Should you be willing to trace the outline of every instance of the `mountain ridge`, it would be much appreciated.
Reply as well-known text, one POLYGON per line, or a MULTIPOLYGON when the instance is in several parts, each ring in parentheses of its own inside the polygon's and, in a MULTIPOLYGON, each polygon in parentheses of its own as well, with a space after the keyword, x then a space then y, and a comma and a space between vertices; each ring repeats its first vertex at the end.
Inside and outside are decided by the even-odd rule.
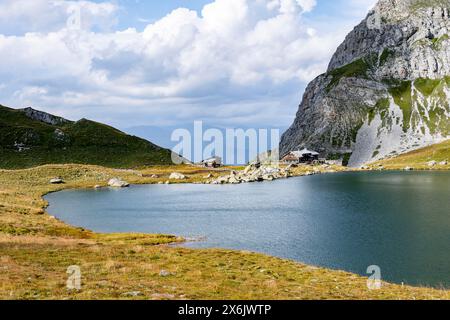
POLYGON ((20 109, 13 109, 0 105, 0 168, 7 169, 18 169, 47 164, 58 164, 67 163, 100 165, 108 167, 121 168, 128 168, 152 165, 161 165, 172 164, 172 152, 143 139, 129 135, 113 127, 86 119, 72 121, 30 108, 20 109))

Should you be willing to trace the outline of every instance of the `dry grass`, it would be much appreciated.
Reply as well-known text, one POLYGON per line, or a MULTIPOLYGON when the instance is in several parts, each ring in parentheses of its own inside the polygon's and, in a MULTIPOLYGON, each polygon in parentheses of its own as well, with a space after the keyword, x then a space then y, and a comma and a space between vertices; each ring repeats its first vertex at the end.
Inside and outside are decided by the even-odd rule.
POLYGON ((391 170, 402 170, 408 167, 410 167, 416 170, 450 170, 450 140, 447 141, 424 148, 413 151, 396 157, 376 162, 370 166, 373 167, 382 166, 386 169, 391 170), (437 165, 433 167, 429 167, 428 164, 431 161, 441 162, 448 161, 447 165, 437 165))
MULTIPOLYGON (((194 250, 168 244, 182 240, 173 236, 132 234, 96 234, 87 230, 71 227, 47 215, 44 209, 46 204, 42 197, 46 193, 68 188, 90 188, 96 185, 105 185, 109 178, 120 177, 132 183, 155 183, 166 180, 171 172, 175 171, 187 174, 190 182, 199 182, 210 172, 217 177, 225 173, 187 166, 146 168, 140 171, 116 170, 93 166, 69 165, 54 165, 15 171, 0 171, 0 271, 0 299, 7 299, 450 299, 449 291, 384 284, 382 290, 372 291, 367 289, 366 278, 343 272, 317 268, 254 253, 223 250, 194 250), (80 265, 82 274, 82 291, 72 291, 66 290, 67 268, 72 265, 80 265), (62 177, 67 184, 61 185, 52 185, 48 183, 50 179, 57 176, 62 177), (158 179, 149 178, 154 174, 160 175, 158 179)), ((300 167, 294 170, 299 175, 312 171, 312 167, 300 167)), ((342 168, 321 168, 326 171, 338 171, 342 168)))

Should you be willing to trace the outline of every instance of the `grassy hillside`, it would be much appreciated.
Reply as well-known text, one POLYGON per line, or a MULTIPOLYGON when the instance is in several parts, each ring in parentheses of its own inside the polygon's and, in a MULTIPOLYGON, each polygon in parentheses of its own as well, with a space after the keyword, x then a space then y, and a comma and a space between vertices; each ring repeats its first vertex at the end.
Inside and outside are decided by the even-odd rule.
POLYGON ((371 167, 383 165, 382 166, 387 169, 405 169, 406 167, 410 167, 414 169, 442 169, 440 170, 447 169, 446 170, 450 169, 450 140, 443 141, 444 142, 420 149, 398 156, 394 158, 379 161, 371 165, 371 167), (438 164, 432 168, 427 164, 432 161, 436 161, 438 164), (448 163, 445 165, 441 165, 438 163, 446 161, 448 163))
POLYGON ((367 279, 350 273, 324 269, 244 251, 216 250, 194 250, 165 244, 181 240, 174 237, 158 235, 128 234, 97 234, 81 228, 71 227, 45 213, 43 194, 61 189, 86 188, 105 184, 109 178, 118 176, 132 183, 155 183, 168 180, 171 172, 176 171, 189 175, 185 182, 200 181, 206 174, 223 175, 220 171, 185 166, 169 167, 153 167, 138 171, 76 165, 51 165, 29 169, 9 171, 0 169, 0 263, 2 270, 0 274, 0 299, 450 299, 450 291, 397 285, 384 283, 381 290, 367 290, 367 279), (66 290, 67 268, 72 265, 80 266, 82 274, 82 287, 80 291, 66 290), (51 185, 48 180, 56 176, 64 178, 66 185, 51 185), (160 178, 151 178, 156 173, 160 178))
POLYGON ((128 135, 114 128, 85 119, 75 122, 64 120, 55 125, 30 118, 25 112, 0 106, 0 168, 17 169, 46 164, 60 164, 65 163, 92 164, 110 167, 122 167, 130 168, 151 165, 171 164, 171 151, 155 145, 143 139, 128 135))

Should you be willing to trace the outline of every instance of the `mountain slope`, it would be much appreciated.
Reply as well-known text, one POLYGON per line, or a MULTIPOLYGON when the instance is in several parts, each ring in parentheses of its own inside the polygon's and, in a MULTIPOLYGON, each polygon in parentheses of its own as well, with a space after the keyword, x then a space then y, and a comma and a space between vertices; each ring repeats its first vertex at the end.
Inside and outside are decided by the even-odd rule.
POLYGON ((391 158, 378 161, 369 166, 373 168, 378 168, 381 164, 385 169, 394 170, 402 170, 408 167, 419 170, 422 169, 431 169, 436 170, 441 169, 450 170, 450 140, 445 140, 447 141, 423 148, 419 149, 391 158), (434 164, 430 166, 430 162, 434 162, 434 164))
POLYGON ((68 163, 93 164, 111 167, 129 168, 148 165, 163 164, 171 164, 171 151, 157 146, 143 139, 128 135, 112 127, 84 119, 74 122, 42 112, 30 108, 15 110, 0 105, 0 168, 14 169, 31 167, 35 165, 68 163))
POLYGON ((295 121, 288 131, 283 135, 280 148, 282 154, 294 149, 306 147, 320 151, 324 156, 348 158, 350 166, 359 166, 365 163, 402 153, 445 140, 450 136, 450 16, 450 0, 423 1, 419 0, 380 0, 364 21, 349 34, 332 58, 327 72, 314 79, 306 90, 295 121))

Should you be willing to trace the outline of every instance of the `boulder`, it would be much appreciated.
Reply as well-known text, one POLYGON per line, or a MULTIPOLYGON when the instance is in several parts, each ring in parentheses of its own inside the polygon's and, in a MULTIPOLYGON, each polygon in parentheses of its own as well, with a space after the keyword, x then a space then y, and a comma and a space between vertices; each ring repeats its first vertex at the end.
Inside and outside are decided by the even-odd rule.
POLYGON ((50 180, 50 183, 53 184, 63 184, 64 182, 61 178, 57 177, 59 178, 54 178, 50 180))
POLYGON ((430 161, 426 164, 430 167, 433 167, 437 165, 437 162, 435 161, 430 161))
POLYGON ((172 173, 169 177, 169 179, 174 180, 182 180, 186 179, 186 176, 180 173, 177 173, 176 172, 172 173))
POLYGON ((235 176, 231 176, 228 180, 228 183, 234 184, 238 184, 242 182, 235 176))
POLYGON ((127 292, 122 294, 122 296, 133 297, 143 296, 144 294, 142 292, 138 291, 133 291, 131 292, 127 292))
POLYGON ((244 174, 247 174, 254 170, 255 170, 255 169, 254 165, 251 165, 247 166, 244 170, 244 174))
POLYGON ((263 180, 268 181, 273 181, 274 179, 274 177, 272 175, 268 174, 267 175, 263 175, 262 178, 263 180))
POLYGON ((124 181, 119 178, 113 178, 109 180, 108 185, 108 186, 112 187, 119 188, 129 187, 130 184, 128 182, 124 181))
POLYGON ((173 274, 171 274, 171 273, 165 270, 161 270, 159 274, 161 277, 167 277, 173 274))
POLYGON ((447 161, 443 161, 439 163, 439 165, 444 166, 448 164, 448 162, 447 161))
POLYGON ((404 170, 405 171, 413 171, 414 169, 413 168, 408 166, 409 167, 405 167, 404 170))

